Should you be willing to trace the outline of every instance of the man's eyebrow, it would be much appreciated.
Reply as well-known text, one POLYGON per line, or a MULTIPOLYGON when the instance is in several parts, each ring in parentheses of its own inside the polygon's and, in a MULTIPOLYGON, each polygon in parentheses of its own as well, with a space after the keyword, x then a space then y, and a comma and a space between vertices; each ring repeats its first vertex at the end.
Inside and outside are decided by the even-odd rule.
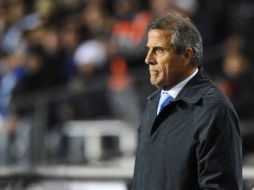
POLYGON ((156 46, 153 48, 160 49, 165 49, 165 47, 160 46, 156 46))
MULTIPOLYGON (((155 49, 166 49, 166 47, 158 46, 155 46, 151 48, 155 49)), ((145 46, 146 49, 149 49, 149 46, 145 46)))

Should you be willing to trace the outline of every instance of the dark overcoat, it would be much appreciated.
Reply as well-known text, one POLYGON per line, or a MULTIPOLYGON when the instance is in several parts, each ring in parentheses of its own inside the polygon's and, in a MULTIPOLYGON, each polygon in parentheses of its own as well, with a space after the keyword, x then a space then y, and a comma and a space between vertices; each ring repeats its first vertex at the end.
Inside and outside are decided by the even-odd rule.
POLYGON ((148 99, 138 132, 138 144, 132 188, 132 190, 217 190, 242 190, 242 170, 241 147, 241 140, 237 115, 231 103, 213 83, 201 68, 196 76, 188 82, 175 99, 157 115, 156 112, 160 96, 160 90, 155 91, 148 99))

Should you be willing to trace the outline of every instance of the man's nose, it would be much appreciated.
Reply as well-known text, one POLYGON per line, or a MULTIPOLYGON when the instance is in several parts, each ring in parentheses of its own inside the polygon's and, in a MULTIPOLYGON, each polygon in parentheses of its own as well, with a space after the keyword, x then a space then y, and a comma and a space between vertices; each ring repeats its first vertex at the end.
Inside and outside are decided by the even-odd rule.
POLYGON ((153 64, 155 62, 154 59, 153 54, 150 52, 148 52, 145 59, 145 63, 149 65, 149 64, 153 64))

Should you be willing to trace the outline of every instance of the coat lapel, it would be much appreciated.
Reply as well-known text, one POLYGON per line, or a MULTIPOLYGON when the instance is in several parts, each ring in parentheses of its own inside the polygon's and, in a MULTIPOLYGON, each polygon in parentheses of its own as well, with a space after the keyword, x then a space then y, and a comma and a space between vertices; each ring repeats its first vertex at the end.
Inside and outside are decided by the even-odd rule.
POLYGON ((155 121, 157 117, 157 110, 158 104, 160 97, 160 91, 162 90, 158 89, 146 99, 148 99, 148 114, 146 120, 148 120, 147 124, 148 123, 149 124, 148 129, 149 134, 150 134, 153 127, 155 121))
MULTIPOLYGON (((195 77, 188 82, 180 92, 179 94, 172 102, 169 106, 178 102, 179 101, 183 101, 190 104, 194 104, 198 102, 199 100, 210 87, 212 83, 210 79, 203 69, 204 68, 200 68, 199 71, 195 77)), ((150 136, 154 134, 156 130, 160 127, 161 122, 169 116, 163 112, 168 111, 168 109, 162 110, 162 111, 157 117, 157 108, 160 96, 160 93, 161 89, 157 89, 154 93, 147 98, 149 100, 148 111, 149 112, 147 120, 149 125, 148 128, 150 136)))

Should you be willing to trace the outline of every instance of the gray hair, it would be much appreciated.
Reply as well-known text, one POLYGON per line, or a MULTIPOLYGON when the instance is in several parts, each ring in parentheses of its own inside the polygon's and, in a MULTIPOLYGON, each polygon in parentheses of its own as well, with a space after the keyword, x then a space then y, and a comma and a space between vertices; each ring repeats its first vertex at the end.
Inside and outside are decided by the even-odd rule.
POLYGON ((203 51, 202 38, 197 28, 196 27, 189 18, 180 14, 176 12, 172 11, 166 15, 158 18, 154 20, 150 23, 148 27, 148 31, 155 29, 169 30, 171 33, 171 44, 176 51, 177 54, 183 54, 186 52, 187 48, 191 48, 193 51, 193 56, 191 62, 194 66, 200 66, 203 54, 203 51))

